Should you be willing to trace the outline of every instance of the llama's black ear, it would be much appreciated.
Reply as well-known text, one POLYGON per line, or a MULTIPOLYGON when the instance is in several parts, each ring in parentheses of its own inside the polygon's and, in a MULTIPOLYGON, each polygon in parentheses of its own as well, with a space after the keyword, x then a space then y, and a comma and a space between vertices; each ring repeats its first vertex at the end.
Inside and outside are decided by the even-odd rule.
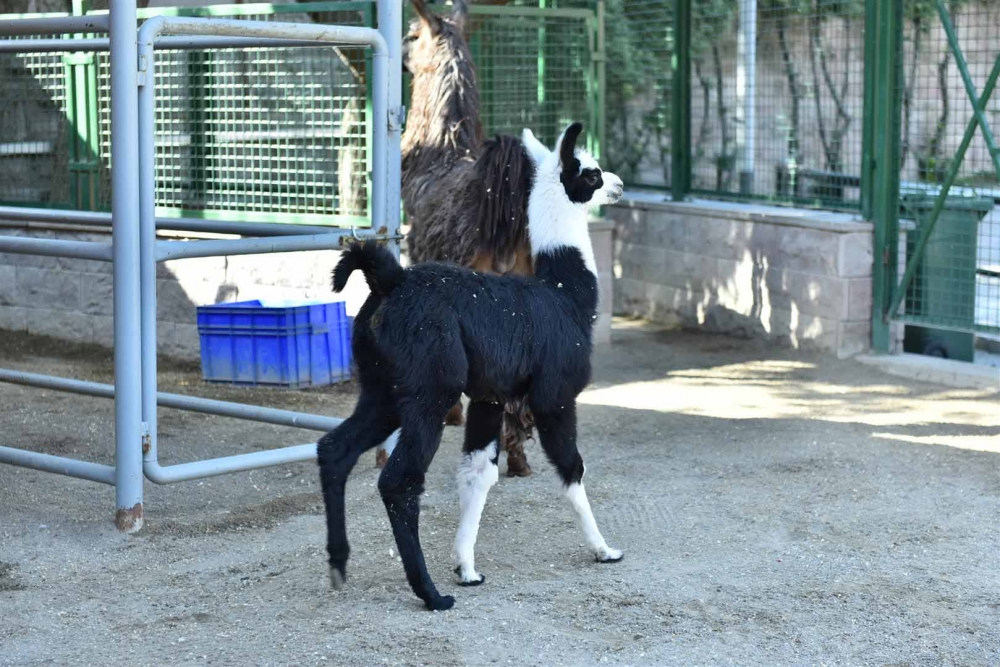
POLYGON ((430 29, 434 35, 438 34, 441 28, 440 21, 434 12, 428 8, 425 0, 412 0, 413 5, 415 10, 421 19, 430 29))
POLYGON ((564 166, 572 163, 575 158, 575 153, 576 143, 579 136, 583 129, 582 123, 575 122, 566 129, 560 140, 558 149, 560 157, 560 161, 564 166))
POLYGON ((466 35, 466 31, 468 12, 468 3, 464 0, 453 0, 452 22, 464 37, 466 35))

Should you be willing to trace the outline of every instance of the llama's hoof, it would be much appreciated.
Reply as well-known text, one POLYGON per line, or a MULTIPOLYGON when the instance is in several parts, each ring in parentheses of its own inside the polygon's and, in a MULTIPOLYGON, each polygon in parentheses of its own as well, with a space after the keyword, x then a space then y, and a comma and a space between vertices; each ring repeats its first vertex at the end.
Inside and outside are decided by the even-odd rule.
POLYGON ((452 426, 462 426, 465 422, 461 404, 459 403, 454 406, 447 414, 444 421, 445 425, 452 426))
POLYGON ((523 454, 517 455, 508 452, 507 461, 507 477, 527 477, 531 475, 533 471, 527 461, 523 454))
POLYGON ((383 468, 387 464, 389 457, 387 453, 384 449, 380 448, 376 452, 376 457, 375 464, 376 468, 383 468))
POLYGON ((336 566, 331 565, 329 570, 331 587, 334 590, 340 590, 343 588, 346 581, 346 573, 344 569, 336 566))
POLYGON ((440 595, 425 602, 428 609, 432 611, 443 611, 451 609, 454 605, 456 599, 452 596, 440 596, 440 595))
POLYGON ((595 554, 596 561, 600 563, 615 563, 621 561, 625 555, 622 551, 608 547, 604 547, 595 554))
POLYGON ((485 576, 473 571, 473 576, 468 578, 463 575, 461 566, 458 566, 453 570, 460 580, 457 585, 464 587, 474 587, 483 584, 486 580, 485 576))

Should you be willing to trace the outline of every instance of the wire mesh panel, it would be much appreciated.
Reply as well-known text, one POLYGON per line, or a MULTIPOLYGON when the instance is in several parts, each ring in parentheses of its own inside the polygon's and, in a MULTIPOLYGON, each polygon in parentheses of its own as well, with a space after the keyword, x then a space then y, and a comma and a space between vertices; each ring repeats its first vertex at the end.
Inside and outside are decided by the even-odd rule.
POLYGON ((758 0, 755 49, 739 50, 740 4, 734 0, 692 0, 692 102, 693 188, 700 192, 795 202, 832 208, 853 207, 859 203, 864 99, 864 0, 758 0), (752 83, 747 80, 748 73, 755 70, 752 83), (747 118, 756 120, 750 128, 747 118))
POLYGON ((607 59, 606 130, 606 145, 602 148, 608 167, 629 183, 651 186, 666 187, 670 185, 672 104, 673 94, 670 65, 673 54, 673 14, 674 0, 608 0, 606 4, 605 21, 607 59))
MULTIPOLYGON (((485 135, 504 133, 519 135, 524 128, 530 128, 543 143, 552 145, 568 124, 574 121, 583 122, 592 149, 597 137, 598 109, 595 64, 596 15, 591 0, 561 3, 558 7, 547 7, 537 2, 495 2, 489 5, 472 4, 466 32, 476 71, 480 95, 480 115, 485 135)), ((408 22, 416 17, 408 2, 403 15, 408 22)), ((410 78, 408 74, 404 78, 404 95, 408 99, 410 78)), ((439 11, 450 13, 451 7, 440 7, 439 11)))
MULTIPOLYGON (((67 119, 66 66, 61 53, 33 53, 29 54, 0 54, 0 202, 7 204, 38 206, 67 206, 70 202, 68 174, 69 161, 68 150, 70 127, 67 119)), ((0 20, 13 19, 15 16, 0 16, 0 20)), ((43 16, 65 16, 64 13, 43 16)))
POLYGON ((595 133, 590 96, 593 85, 592 38, 590 25, 585 15, 547 13, 526 15, 474 14, 471 44, 481 93, 481 117, 486 133, 518 133, 529 127, 544 144, 551 145, 570 122, 582 121, 591 133, 595 133))
MULTIPOLYGON (((158 214, 321 224, 368 225, 369 155, 368 57, 364 48, 332 48, 296 48, 161 52, 157 62, 156 152, 158 214)), ((374 8, 370 1, 297 5, 234 5, 192 9, 157 9, 142 13, 142 17, 164 13, 203 16, 228 16, 245 19, 371 25, 374 8)), ((110 159, 110 94, 107 55, 99 56, 101 155, 106 164, 110 159)), ((110 199, 109 181, 105 179, 101 198, 106 206, 110 199)))
MULTIPOLYGON (((1000 9, 995 2, 949 2, 944 22, 933 0, 903 0, 900 162, 902 231, 905 235, 905 259, 917 267, 906 292, 903 314, 905 321, 922 326, 907 326, 905 345, 911 351, 947 351, 951 357, 973 360, 973 331, 1000 335, 1000 157, 980 126, 975 128, 963 156, 960 148, 975 116, 962 74, 965 69, 978 98, 1000 56, 1000 9), (950 178, 954 181, 938 217, 933 220, 934 199, 950 178), (925 249, 918 253, 919 238, 929 233, 925 249), (954 42, 950 44, 945 22, 952 24, 954 42)), ((1000 95, 994 92, 985 106, 984 116, 991 133, 1000 133, 1000 95)))

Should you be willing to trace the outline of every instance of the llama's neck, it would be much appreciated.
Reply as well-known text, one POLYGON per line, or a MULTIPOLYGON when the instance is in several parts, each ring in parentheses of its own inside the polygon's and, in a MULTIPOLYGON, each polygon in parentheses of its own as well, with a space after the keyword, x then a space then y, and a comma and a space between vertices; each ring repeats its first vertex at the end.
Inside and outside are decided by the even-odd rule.
POLYGON ((536 181, 533 186, 528 205, 528 232, 532 254, 537 262, 543 254, 552 254, 562 248, 576 248, 583 260, 584 266, 596 279, 597 273, 595 257, 589 233, 587 209, 582 205, 568 201, 563 185, 558 182, 536 181))
MULTIPOLYGON (((458 157, 474 154, 482 144, 482 129, 479 114, 479 92, 469 51, 459 48, 441 56, 441 62, 427 71, 422 71, 413 78, 411 105, 407 115, 406 130, 402 138, 402 151, 404 158, 417 158, 417 162, 441 160, 443 152, 458 157)), ((416 163, 412 167, 421 168, 416 163)))

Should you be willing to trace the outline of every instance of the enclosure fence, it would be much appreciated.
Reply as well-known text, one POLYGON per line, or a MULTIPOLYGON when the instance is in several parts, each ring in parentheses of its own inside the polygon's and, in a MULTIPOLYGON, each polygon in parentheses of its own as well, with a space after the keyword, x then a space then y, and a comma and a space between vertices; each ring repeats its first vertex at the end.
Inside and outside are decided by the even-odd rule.
POLYGON ((83 241, 21 236, 0 236, 0 252, 111 262, 113 283, 114 386, 10 369, 0 369, 0 381, 115 399, 115 453, 113 466, 12 447, 0 446, 0 462, 113 485, 116 491, 116 523, 122 531, 137 531, 143 524, 143 478, 165 484, 315 458, 315 444, 296 445, 230 456, 162 465, 158 447, 158 406, 326 431, 342 421, 334 418, 157 392, 157 264, 172 259, 330 249, 361 237, 389 243, 398 255, 399 231, 401 98, 401 14, 393 0, 377 0, 380 30, 354 26, 170 16, 152 16, 137 31, 136 0, 112 0, 109 14, 23 18, 0 22, 0 40, 0 53, 21 55, 36 53, 108 53, 110 159, 115 166, 110 175, 110 213, 3 207, 0 217, 50 224, 111 223, 112 241, 83 241), (156 218, 157 191, 165 181, 158 178, 158 141, 171 145, 158 131, 157 94, 165 83, 167 108, 171 108, 170 67, 160 76, 160 58, 169 52, 191 50, 304 48, 334 46, 368 50, 371 65, 365 73, 371 89, 371 231, 205 220, 169 222, 156 218), (158 226, 183 230, 192 228, 244 237, 186 241, 157 239, 158 226))
MULTIPOLYGON (((371 126, 370 53, 360 48, 338 46, 329 48, 269 48, 165 51, 160 71, 162 89, 156 112, 157 152, 157 216, 366 227, 371 224, 371 126)), ((110 207, 110 83, 106 52, 0 54, 0 126, 5 134, 0 145, 0 205, 65 208, 102 212, 110 207)), ((582 119, 592 131, 600 127, 597 9, 472 5, 470 41, 478 71, 482 100, 482 118, 486 132, 517 132, 529 126, 550 143, 569 122, 582 119)), ((375 0, 342 0, 325 2, 234 4, 199 7, 158 7, 137 10, 139 23, 155 16, 206 17, 376 27, 375 0)), ((89 16, 105 15, 76 0, 74 13, 89 16)), ((599 131, 587 134, 591 149, 599 153, 599 131)))
POLYGON ((605 162, 633 187, 665 190, 677 201, 691 196, 816 207, 858 213, 875 222, 874 342, 876 349, 890 349, 889 322, 905 322, 907 351, 948 352, 948 357, 972 360, 973 334, 1000 336, 1000 160, 990 126, 1000 118, 1000 97, 993 94, 992 74, 1000 49, 1000 4, 981 0, 605 0, 603 10, 607 68, 605 162))

